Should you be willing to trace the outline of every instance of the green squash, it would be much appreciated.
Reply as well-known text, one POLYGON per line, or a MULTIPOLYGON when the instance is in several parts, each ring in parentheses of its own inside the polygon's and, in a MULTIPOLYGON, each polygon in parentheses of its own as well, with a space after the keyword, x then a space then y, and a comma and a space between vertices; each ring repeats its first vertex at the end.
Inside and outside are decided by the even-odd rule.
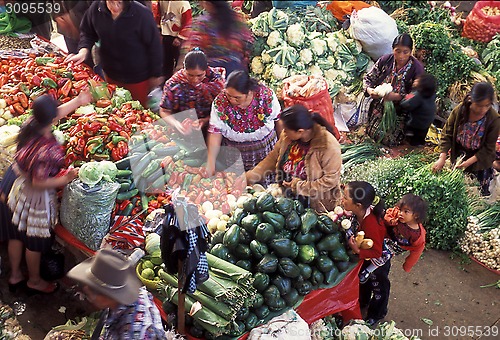
POLYGON ((332 234, 324 237, 316 244, 318 251, 333 251, 337 249, 338 248, 343 248, 342 244, 340 242, 339 238, 336 234, 332 234))
POLYGON ((252 267, 252 265, 251 261, 247 260, 239 260, 234 264, 237 266, 243 269, 250 271, 252 267))
POLYGON ((314 287, 319 287, 322 283, 323 285, 324 278, 324 274, 323 276, 322 272, 315 268, 314 267, 310 281, 314 287))
POLYGON ((300 296, 298 292, 295 288, 291 288, 289 292, 284 296, 283 297, 287 306, 292 307, 300 300, 300 296))
POLYGON ((255 235, 255 232, 257 227, 261 222, 257 214, 251 214, 246 216, 241 220, 241 221, 240 225, 251 235, 255 235))
POLYGON ((252 313, 249 313, 248 317, 244 321, 245 325, 245 329, 246 331, 250 331, 256 327, 258 323, 259 319, 256 314, 252 313))
POLYGON ((324 214, 320 214, 318 217, 318 224, 319 228, 318 229, 322 232, 326 234, 329 234, 340 231, 339 230, 338 226, 328 215, 324 214))
POLYGON ((263 292, 269 286, 270 282, 270 280, 269 275, 265 274, 266 273, 257 272, 254 276, 254 280, 253 285, 257 290, 259 292, 263 292))
POLYGON ((265 243, 272 239, 275 234, 275 232, 274 228, 271 224, 267 223, 261 223, 256 227, 255 238, 259 241, 265 243))
POLYGON ((257 271, 268 274, 273 273, 277 270, 278 266, 278 258, 273 254, 265 254, 263 258, 261 260, 257 265, 257 271))
POLYGON ((297 257, 299 248, 297 244, 293 241, 289 239, 282 238, 280 239, 275 239, 270 242, 269 241, 269 246, 274 252, 278 257, 284 257, 293 258, 297 257))
POLYGON ((257 200, 257 198, 255 197, 250 197, 244 201, 243 202, 242 204, 243 210, 244 211, 252 214, 257 212, 256 204, 257 200))
POLYGON ((330 271, 334 266, 334 264, 332 260, 326 255, 321 255, 315 260, 316 268, 318 269, 322 272, 325 273, 330 271))
POLYGON ((267 246, 264 244, 256 240, 252 240, 249 246, 252 253, 253 257, 259 260, 263 258, 269 251, 267 246))
POLYGON ((227 261, 229 254, 229 249, 225 246, 222 244, 215 244, 217 245, 213 246, 209 253, 215 256, 218 257, 227 261))
POLYGON ((274 206, 275 208, 281 215, 286 216, 291 213, 291 212, 294 208, 293 200, 288 198, 282 197, 280 197, 275 200, 274 206))
POLYGON ((292 282, 290 278, 285 277, 278 275, 272 280, 272 282, 271 283, 278 288, 279 291, 281 296, 283 296, 287 294, 292 288, 292 282))
POLYGON ((306 281, 301 282, 297 287, 297 290, 300 295, 304 296, 308 294, 313 290, 313 286, 310 281, 304 280, 306 281))
POLYGON ((339 274, 340 274, 339 271, 335 265, 333 265, 332 269, 324 274, 324 280, 325 284, 329 285, 333 284, 336 280, 339 274))
POLYGON ((301 215, 301 231, 304 235, 305 234, 309 233, 316 225, 318 221, 318 218, 316 213, 312 210, 307 209, 304 214, 301 215))
POLYGON ((334 261, 343 262, 345 261, 346 262, 350 260, 350 259, 346 251, 343 246, 340 246, 338 247, 332 251, 329 252, 329 254, 330 258, 334 261))
POLYGON ((270 305, 269 307, 270 311, 275 312, 279 312, 286 308, 286 303, 284 299, 280 297, 280 298, 277 299, 274 305, 270 305))
POLYGON ((223 243, 228 249, 233 249, 239 244, 240 240, 240 226, 237 224, 233 224, 229 228, 224 235, 222 244, 223 243))
POLYGON ((223 238, 226 231, 225 230, 223 231, 217 230, 212 236, 211 242, 213 245, 218 244, 223 242, 223 238))
POLYGON ((304 213, 305 211, 305 209, 302 203, 298 200, 293 200, 294 206, 294 210, 300 215, 304 213))
POLYGON ((270 311, 267 305, 262 305, 262 306, 255 308, 254 311, 255 315, 257 316, 259 320, 263 320, 269 316, 270 312, 270 311))
POLYGON ((272 306, 278 304, 277 300, 281 298, 280 292, 276 286, 271 284, 264 292, 263 294, 265 303, 267 306, 272 306))
POLYGON ((298 277, 300 274, 300 269, 291 259, 287 258, 280 258, 278 262, 278 266, 277 268, 279 273, 285 277, 294 278, 298 277))
POLYGON ((308 264, 300 263, 296 265, 299 267, 300 271, 300 275, 306 280, 310 278, 312 274, 312 268, 308 264))
POLYGON ((241 243, 235 247, 234 252, 233 252, 236 257, 241 260, 247 260, 251 259, 252 255, 252 253, 250 248, 248 245, 241 243))
POLYGON ((301 220, 299 215, 296 211, 292 211, 285 219, 285 227, 289 230, 295 230, 300 229, 301 225, 301 220))
POLYGON ((282 214, 275 213, 268 211, 266 211, 262 213, 262 220, 270 224, 274 227, 275 231, 278 232, 282 230, 284 228, 285 224, 285 218, 282 214))
MULTIPOLYGON (((263 295, 259 293, 255 293, 255 297, 254 298, 252 307, 255 308, 257 308, 263 305, 264 303, 264 299, 263 295)), ((266 289, 267 287, 269 285, 266 285, 266 289)), ((266 275, 265 273, 264 275, 266 275)))
POLYGON ((274 209, 274 197, 269 193, 263 193, 257 198, 256 205, 257 210, 261 212, 269 211, 273 211, 274 209))
POLYGON ((314 244, 315 240, 314 234, 313 233, 301 234, 303 233, 299 231, 297 232, 296 233, 294 239, 297 245, 298 244, 299 245, 314 244))
POLYGON ((302 263, 306 263, 307 264, 312 262, 318 255, 318 253, 315 247, 311 245, 300 245, 299 248, 298 261, 302 263))

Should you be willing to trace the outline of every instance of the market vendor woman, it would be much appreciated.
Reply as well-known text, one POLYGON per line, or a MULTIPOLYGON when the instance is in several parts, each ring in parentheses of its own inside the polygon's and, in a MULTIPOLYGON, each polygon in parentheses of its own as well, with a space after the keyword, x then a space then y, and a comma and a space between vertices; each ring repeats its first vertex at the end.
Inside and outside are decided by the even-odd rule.
POLYGON ((184 61, 184 67, 173 75, 164 85, 162 100, 160 106, 160 115, 175 128, 182 133, 188 133, 181 123, 172 117, 173 114, 194 108, 196 112, 202 131, 207 131, 212 103, 215 98, 224 88, 225 70, 221 67, 208 67, 207 58, 203 51, 196 49, 186 54, 184 61))
POLYGON ((496 156, 495 148, 500 129, 500 117, 498 113, 492 106, 495 94, 492 84, 481 82, 474 85, 471 91, 464 99, 451 113, 442 131, 439 147, 441 152, 438 160, 433 166, 433 170, 438 171, 443 168, 449 152, 452 163, 459 162, 456 166, 474 175, 480 181, 480 191, 483 196, 490 195, 489 188, 493 173, 492 165, 496 156))
MULTIPOLYGON (((409 34, 404 33, 397 36, 394 40, 392 45, 393 53, 385 55, 379 58, 372 68, 365 74, 363 81, 363 85, 366 95, 369 95, 373 100, 370 106, 368 114, 368 119, 367 134, 378 141, 381 137, 379 129, 384 108, 383 101, 394 101, 398 115, 402 114, 397 103, 407 94, 411 92, 413 82, 419 74, 424 73, 424 67, 416 58, 412 56, 413 41, 409 34), (375 88, 384 83, 391 84, 392 88, 392 92, 382 97, 376 93, 375 88)), ((404 136, 403 129, 404 123, 402 118, 401 123, 390 135, 386 135, 382 141, 385 145, 397 145, 402 141, 404 136)))
POLYGON ((12 224, 7 224, 9 237, 8 252, 11 271, 9 282, 9 290, 14 291, 25 282, 31 293, 53 293, 58 287, 57 283, 44 281, 40 275, 40 262, 42 253, 50 250, 53 240, 53 229, 56 223, 58 210, 57 205, 56 189, 62 187, 77 177, 78 173, 77 169, 63 171, 65 154, 64 149, 57 141, 52 133, 52 124, 63 118, 78 107, 89 103, 92 98, 88 89, 82 91, 77 97, 59 107, 54 99, 48 95, 44 95, 34 100, 33 105, 33 115, 21 128, 18 138, 18 147, 13 168, 17 176, 12 185, 11 189, 4 188, 3 192, 8 192, 7 204, 12 213, 12 224), (21 270, 21 263, 24 248, 29 277, 26 281, 21 270))
POLYGON ((268 156, 253 169, 246 173, 247 183, 252 184, 258 182, 269 172, 278 172, 278 181, 296 197, 307 200, 311 208, 318 211, 333 210, 340 201, 341 195, 340 188, 341 152, 339 143, 333 134, 333 130, 318 113, 311 114, 303 105, 297 104, 282 111, 280 119, 283 124, 284 130, 274 148, 268 156))

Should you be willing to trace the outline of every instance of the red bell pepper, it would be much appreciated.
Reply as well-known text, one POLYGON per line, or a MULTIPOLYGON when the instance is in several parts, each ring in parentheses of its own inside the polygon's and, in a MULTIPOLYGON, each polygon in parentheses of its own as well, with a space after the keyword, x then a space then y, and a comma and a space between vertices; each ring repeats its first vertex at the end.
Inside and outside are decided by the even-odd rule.
POLYGON ((67 80, 64 84, 60 89, 60 95, 62 95, 64 97, 68 97, 69 94, 71 89, 72 89, 73 84, 71 80, 69 79, 67 79, 67 80))
POLYGON ((84 71, 79 71, 81 72, 77 72, 73 73, 73 76, 76 81, 85 80, 86 80, 90 78, 88 73, 84 71))
POLYGON ((123 130, 122 126, 115 122, 110 120, 109 122, 108 120, 108 124, 109 128, 113 131, 115 131, 119 132, 123 130))

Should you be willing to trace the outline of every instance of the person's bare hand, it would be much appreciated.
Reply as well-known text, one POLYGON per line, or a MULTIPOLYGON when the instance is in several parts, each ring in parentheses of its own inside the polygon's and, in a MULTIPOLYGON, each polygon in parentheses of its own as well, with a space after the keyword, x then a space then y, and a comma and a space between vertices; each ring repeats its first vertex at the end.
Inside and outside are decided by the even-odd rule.
POLYGON ((441 171, 444 166, 446 160, 440 159, 434 163, 432 167, 432 171, 434 172, 438 172, 441 171))
POLYGON ((78 65, 84 62, 86 57, 86 53, 79 52, 78 54, 70 54, 65 58, 64 62, 68 63, 73 61, 74 65, 78 65))
POLYGON ((65 175, 67 182, 68 183, 69 183, 78 177, 79 169, 80 168, 71 168, 73 169, 68 169, 68 171, 66 175, 65 175))

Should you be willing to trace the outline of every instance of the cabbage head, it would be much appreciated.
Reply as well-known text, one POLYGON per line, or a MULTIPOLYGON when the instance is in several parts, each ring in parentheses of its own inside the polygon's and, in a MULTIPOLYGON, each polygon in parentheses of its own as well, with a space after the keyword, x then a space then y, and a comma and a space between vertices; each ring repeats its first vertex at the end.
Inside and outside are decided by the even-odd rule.
POLYGON ((100 161, 102 162, 98 162, 99 166, 99 167, 102 171, 103 175, 102 179, 106 181, 110 181, 110 182, 115 180, 118 169, 114 163, 110 161, 100 161))
POLYGON ((82 165, 79 171, 79 179, 84 183, 92 187, 94 186, 102 180, 103 176, 103 172, 99 164, 99 162, 89 162, 82 165))

